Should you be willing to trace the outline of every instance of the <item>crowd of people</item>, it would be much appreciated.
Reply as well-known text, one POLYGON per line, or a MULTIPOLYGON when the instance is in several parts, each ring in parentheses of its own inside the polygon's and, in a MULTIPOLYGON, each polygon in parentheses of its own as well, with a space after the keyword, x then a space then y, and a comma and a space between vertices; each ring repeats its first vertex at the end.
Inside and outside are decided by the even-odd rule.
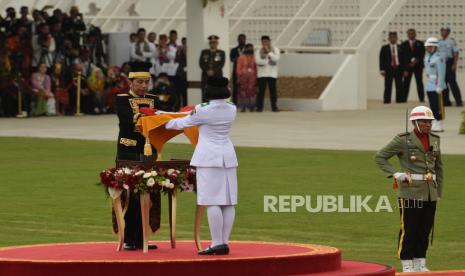
MULTIPOLYGON (((68 14, 58 9, 49 12, 50 7, 32 11, 32 19, 29 18, 29 7, 22 6, 18 18, 14 8, 7 8, 5 18, 0 18, 0 116, 9 117, 16 117, 67 115, 73 115, 77 113, 94 114, 115 113, 115 95, 129 91, 129 85, 128 75, 131 69, 131 62, 126 62, 120 66, 108 65, 105 46, 105 38, 100 29, 94 26, 86 27, 83 18, 77 7, 72 7, 68 14)), ((166 73, 159 71, 151 84, 152 93, 158 95, 166 110, 177 110, 182 104, 177 96, 169 97, 176 92, 173 85, 174 80, 171 71, 166 73)), ((178 61, 185 64, 185 57, 178 61)), ((182 105, 186 105, 186 96, 182 105)), ((141 36, 137 41, 141 41, 141 36)), ((181 49, 178 54, 182 53, 181 49)))

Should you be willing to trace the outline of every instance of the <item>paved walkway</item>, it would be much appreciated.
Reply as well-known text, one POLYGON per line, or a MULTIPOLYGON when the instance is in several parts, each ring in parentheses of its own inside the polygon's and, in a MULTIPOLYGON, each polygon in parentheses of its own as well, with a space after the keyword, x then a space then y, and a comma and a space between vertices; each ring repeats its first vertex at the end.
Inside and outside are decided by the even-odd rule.
MULTIPOLYGON (((412 108, 416 103, 384 105, 370 102, 368 111, 347 111, 321 112, 239 113, 232 131, 232 141, 237 146, 295 148, 330 149, 359 150, 377 150, 385 144, 396 134, 405 131, 405 111, 407 107, 412 108)), ((10 119, 0 118, 0 136, 48 137, 115 141, 117 136, 117 118, 113 115, 106 115, 102 116, 64 117, 46 117, 23 119, 10 119)), ((462 108, 450 107, 446 110, 447 118, 445 122, 446 132, 440 134, 442 138, 442 149, 444 153, 455 154, 465 154, 465 135, 459 135, 458 131, 462 118, 461 114, 462 108)), ((181 136, 171 140, 174 142, 187 143, 187 139, 181 136)))

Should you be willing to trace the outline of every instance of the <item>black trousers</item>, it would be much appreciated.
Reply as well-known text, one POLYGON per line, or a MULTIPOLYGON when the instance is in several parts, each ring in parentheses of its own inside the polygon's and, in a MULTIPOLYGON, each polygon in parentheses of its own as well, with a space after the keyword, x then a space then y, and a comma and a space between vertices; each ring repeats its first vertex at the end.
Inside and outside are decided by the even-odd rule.
POLYGON ((428 247, 430 233, 434 224, 434 220, 436 208, 436 201, 425 201, 399 198, 399 204, 401 223, 401 228, 399 233, 398 250, 398 257, 402 260, 410 260, 414 258, 425 258, 428 247))
POLYGON ((390 103, 391 101, 392 89, 392 84, 393 80, 395 82, 396 92, 396 102, 403 102, 404 100, 403 92, 402 75, 403 72, 398 68, 394 69, 395 68, 389 68, 389 69, 385 71, 385 75, 384 79, 385 79, 384 99, 384 103, 390 103))
POLYGON ((180 106, 181 108, 185 106, 187 106, 187 94, 188 84, 187 80, 177 75, 174 78, 174 82, 176 90, 177 95, 180 102, 180 106))
POLYGON ((268 85, 270 93, 271 108, 274 109, 272 110, 277 109, 277 88, 276 84, 277 80, 276 78, 266 77, 262 77, 257 79, 258 83, 258 93, 256 101, 256 106, 257 110, 263 110, 264 99, 266 87, 268 85))
POLYGON ((437 91, 428 91, 427 93, 430 105, 430 107, 436 120, 442 120, 443 114, 441 114, 440 101, 439 95, 435 92, 437 91))
POLYGON ((232 101, 236 106, 237 104, 237 98, 238 88, 237 79, 236 68, 236 64, 234 64, 233 71, 234 69, 232 76, 232 89, 233 87, 232 96, 232 101))
POLYGON ((443 97, 445 105, 451 105, 451 103, 449 95, 449 88, 451 90, 455 100, 456 104, 462 104, 461 92, 456 80, 456 72, 452 70, 452 68, 454 61, 453 59, 448 59, 446 62, 446 75, 445 79, 448 87, 443 93, 443 97))
POLYGON ((407 101, 409 93, 411 80, 414 75, 416 83, 417 89, 418 97, 421 102, 423 102, 425 97, 424 93, 423 79, 422 81, 423 73, 423 68, 414 68, 411 70, 409 70, 409 75, 406 77, 404 77, 403 85, 404 101, 407 101))

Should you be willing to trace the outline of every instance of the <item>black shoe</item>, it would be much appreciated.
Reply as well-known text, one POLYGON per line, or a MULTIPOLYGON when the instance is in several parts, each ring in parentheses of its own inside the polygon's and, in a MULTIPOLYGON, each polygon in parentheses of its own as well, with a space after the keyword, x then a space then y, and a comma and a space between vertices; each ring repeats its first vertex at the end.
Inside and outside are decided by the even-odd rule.
POLYGON ((390 101, 385 101, 382 103, 386 104, 390 104, 392 102, 390 101))
POLYGON ((277 108, 273 108, 272 111, 273 112, 279 112, 281 111, 277 108))
POLYGON ((263 112, 263 109, 261 109, 257 108, 256 111, 257 112, 263 112))
POLYGON ((221 245, 216 246, 212 247, 208 247, 207 249, 198 252, 198 255, 228 255, 229 253, 229 248, 227 245, 223 244, 221 245))
POLYGON ((123 250, 132 251, 134 251, 138 249, 135 245, 136 244, 130 243, 124 243, 123 248, 123 250))
MULTIPOLYGON (((149 250, 153 250, 158 249, 157 245, 153 244, 149 244, 148 247, 149 250)), ((137 244, 136 249, 140 250, 143 249, 143 245, 138 245, 137 244)))
POLYGON ((459 107, 463 107, 463 103, 461 102, 459 103, 457 103, 456 106, 459 107))
POLYGON ((451 102, 445 102, 444 105, 445 106, 449 107, 453 105, 452 104, 451 102))

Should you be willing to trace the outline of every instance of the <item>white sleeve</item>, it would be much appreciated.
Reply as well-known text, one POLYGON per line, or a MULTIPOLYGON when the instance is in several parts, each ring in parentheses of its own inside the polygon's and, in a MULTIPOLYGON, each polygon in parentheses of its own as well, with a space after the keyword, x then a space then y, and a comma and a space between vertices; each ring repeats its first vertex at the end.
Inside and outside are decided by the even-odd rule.
POLYGON ((48 51, 50 52, 48 53, 53 53, 55 51, 56 47, 55 41, 53 37, 51 37, 51 41, 48 51))
POLYGON ((136 54, 135 47, 136 43, 132 43, 131 46, 131 50, 130 57, 135 60, 142 61, 146 60, 142 57, 136 54))
POLYGON ((261 49, 258 49, 255 53, 256 64, 260 66, 266 65, 268 62, 268 60, 267 59, 263 59, 260 54, 261 49))
POLYGON ((201 109, 200 107, 197 111, 190 115, 182 118, 178 118, 170 120, 165 126, 166 129, 171 129, 180 130, 193 126, 197 126, 202 124, 206 122, 205 117, 202 111, 200 111, 201 109))
POLYGON ((174 62, 175 56, 176 58, 176 53, 177 49, 175 47, 171 46, 169 46, 169 50, 167 55, 170 61, 170 62, 174 62))
POLYGON ((273 51, 268 54, 270 58, 272 61, 277 62, 280 58, 280 51, 277 47, 273 47, 273 51))
POLYGON ((155 54, 154 51, 155 53, 155 49, 154 45, 152 48, 152 44, 149 43, 148 46, 149 44, 149 52, 143 52, 143 57, 148 58, 153 58, 155 54))

